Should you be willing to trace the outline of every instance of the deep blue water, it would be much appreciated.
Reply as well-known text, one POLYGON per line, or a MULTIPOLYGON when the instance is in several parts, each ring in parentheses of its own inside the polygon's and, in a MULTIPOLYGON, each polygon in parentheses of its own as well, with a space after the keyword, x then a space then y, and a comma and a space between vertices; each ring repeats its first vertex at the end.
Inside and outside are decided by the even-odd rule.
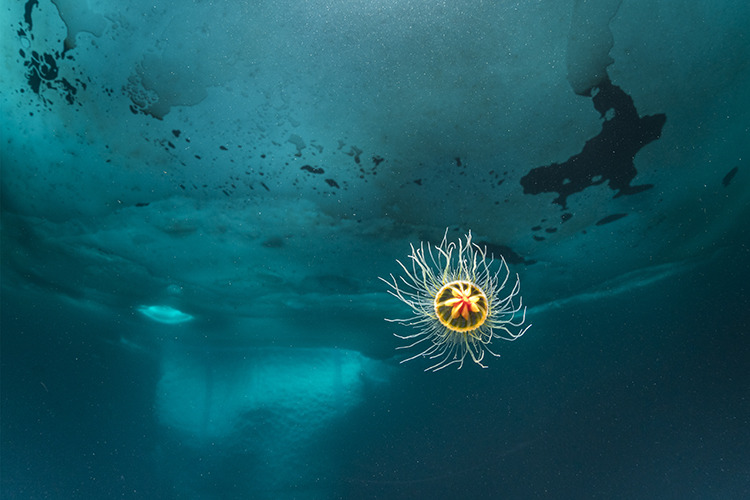
MULTIPOLYGON (((469 366, 460 371, 423 374, 414 366, 400 365, 387 388, 368 388, 364 402, 319 435, 303 466, 314 469, 316 461, 335 465, 336 469, 275 471, 264 464, 264 452, 231 440, 188 446, 158 424, 154 414, 154 390, 160 371, 154 359, 106 343, 121 327, 116 317, 86 314, 69 308, 51 293, 17 294, 4 290, 2 301, 2 483, 3 498, 164 498, 319 497, 324 490, 340 498, 465 498, 497 495, 506 498, 745 498, 750 490, 750 397, 750 317, 748 313, 748 250, 736 249, 699 264, 692 272, 612 298, 582 303, 534 317, 534 330, 505 353, 502 362, 485 371, 469 366), (256 490, 256 473, 284 475, 285 483, 279 491, 256 490)), ((267 422, 267 415, 247 415, 246 419, 267 422)), ((242 432, 264 433, 262 426, 242 432)))

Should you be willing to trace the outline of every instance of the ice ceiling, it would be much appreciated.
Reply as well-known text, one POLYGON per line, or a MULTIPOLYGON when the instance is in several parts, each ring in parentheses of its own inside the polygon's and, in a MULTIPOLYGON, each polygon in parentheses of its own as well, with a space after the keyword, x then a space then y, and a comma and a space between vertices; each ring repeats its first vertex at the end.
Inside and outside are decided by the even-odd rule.
POLYGON ((468 229, 519 272, 527 304, 537 306, 618 290, 667 273, 725 246, 750 217, 747 166, 750 116, 747 14, 740 1, 684 6, 684 2, 554 1, 490 2, 357 1, 189 2, 133 2, 31 0, 4 5, 2 39, 2 209, 5 268, 19 284, 50 288, 78 303, 136 316, 139 307, 170 307, 195 317, 194 324, 229 325, 258 344, 348 347, 372 356, 390 356, 393 342, 383 316, 398 314, 376 277, 396 270, 393 259, 405 257, 410 241, 438 241, 447 226, 455 238, 468 229))

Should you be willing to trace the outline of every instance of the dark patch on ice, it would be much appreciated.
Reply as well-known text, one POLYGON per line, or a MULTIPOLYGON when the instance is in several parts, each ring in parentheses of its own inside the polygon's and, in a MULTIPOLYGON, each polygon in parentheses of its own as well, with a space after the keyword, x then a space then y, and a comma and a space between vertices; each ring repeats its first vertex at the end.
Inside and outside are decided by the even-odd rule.
POLYGON ((323 174, 325 169, 312 167, 311 165, 305 165, 301 167, 301 170, 304 170, 314 174, 323 174))
POLYGON ((420 186, 422 185, 422 179, 415 179, 417 180, 412 181, 416 184, 420 186))
POLYGON ((333 179, 325 179, 325 182, 330 186, 336 188, 340 188, 339 184, 333 179))
POLYGON ((149 205, 149 203, 147 202, 139 202, 135 204, 135 207, 145 207, 149 205))
POLYGON ((651 184, 632 186, 630 184, 637 174, 633 161, 636 154, 646 145, 659 138, 666 119, 666 114, 658 114, 639 117, 631 97, 607 78, 592 90, 592 100, 595 108, 604 120, 601 133, 586 142, 582 151, 561 164, 554 164, 533 168, 520 181, 525 194, 535 194, 556 192, 559 196, 552 201, 566 209, 568 196, 582 191, 588 187, 598 185, 607 181, 610 188, 616 191, 615 197, 635 194, 651 188, 651 184))
POLYGON ((561 222, 564 223, 572 218, 574 216, 570 213, 563 213, 561 216, 561 222))
POLYGON ((456 166, 458 167, 462 167, 463 165, 460 157, 455 157, 456 166))
POLYGON ((505 178, 504 176, 507 176, 507 171, 501 174, 493 169, 488 172, 488 174, 492 177, 494 181, 497 181, 494 185, 493 187, 502 185, 506 179, 505 178))
MULTIPOLYGON (((368 182, 367 177, 377 175, 377 169, 380 164, 385 161, 385 158, 379 155, 375 155, 371 156, 372 164, 369 165, 361 163, 361 155, 365 152, 356 146, 350 146, 350 150, 344 153, 353 157, 355 162, 358 166, 359 173, 358 178, 368 182)), ((345 145, 339 140, 339 144, 342 148, 345 145)))
MULTIPOLYGON (((40 52, 32 49, 28 51, 21 49, 19 53, 23 60, 23 64, 26 69, 25 75, 29 88, 40 97, 45 106, 52 103, 44 94, 44 89, 55 91, 65 99, 68 104, 76 104, 76 95, 78 91, 86 89, 86 83, 76 77, 72 82, 64 77, 60 78, 60 66, 65 59, 73 60, 72 56, 65 56, 65 46, 62 51, 40 52)), ((33 45, 34 37, 32 31, 33 26, 32 9, 39 4, 36 0, 25 3, 24 22, 28 30, 21 28, 17 31, 19 38, 25 38, 33 45)))
POLYGON ((38 6, 38 0, 30 0, 25 3, 24 9, 24 21, 28 26, 29 30, 33 29, 32 16, 32 9, 36 6, 38 6))
POLYGON ((355 162, 355 163, 359 164, 361 160, 360 161, 360 157, 363 152, 364 151, 355 146, 351 146, 349 151, 344 154, 346 154, 353 157, 355 162))
POLYGON ((738 171, 738 166, 736 166, 730 170, 724 177, 722 180, 722 185, 727 188, 737 173, 738 171))
POLYGON ((613 214, 605 217, 596 222, 594 225, 599 226, 603 225, 616 221, 628 215, 625 213, 616 213, 618 214, 613 214))
POLYGON ((54 55, 47 53, 40 54, 36 51, 32 51, 30 56, 24 61, 24 65, 27 69, 26 78, 29 86, 34 93, 40 94, 43 83, 49 88, 54 89, 55 80, 59 74, 59 70, 57 64, 57 59, 54 55))

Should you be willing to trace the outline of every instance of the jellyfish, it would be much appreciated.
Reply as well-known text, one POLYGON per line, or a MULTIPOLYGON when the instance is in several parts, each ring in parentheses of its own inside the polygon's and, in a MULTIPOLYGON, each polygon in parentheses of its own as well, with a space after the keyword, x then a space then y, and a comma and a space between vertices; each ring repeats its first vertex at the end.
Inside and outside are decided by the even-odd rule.
POLYGON ((386 319, 386 321, 417 329, 416 333, 395 336, 410 343, 397 349, 409 349, 419 346, 419 353, 401 361, 403 363, 420 357, 437 361, 424 371, 438 371, 456 363, 461 369, 468 353, 474 363, 483 368, 488 368, 483 362, 486 353, 499 357, 490 347, 494 339, 513 341, 520 338, 532 325, 524 325, 527 312, 520 295, 520 280, 517 273, 513 281, 506 260, 501 255, 497 260, 482 247, 472 242, 471 232, 457 242, 447 242, 447 229, 442 241, 438 246, 421 243, 418 249, 411 245, 410 266, 396 260, 405 273, 397 279, 392 273, 389 279, 379 278, 391 288, 387 292, 411 308, 414 316, 403 319, 386 319))

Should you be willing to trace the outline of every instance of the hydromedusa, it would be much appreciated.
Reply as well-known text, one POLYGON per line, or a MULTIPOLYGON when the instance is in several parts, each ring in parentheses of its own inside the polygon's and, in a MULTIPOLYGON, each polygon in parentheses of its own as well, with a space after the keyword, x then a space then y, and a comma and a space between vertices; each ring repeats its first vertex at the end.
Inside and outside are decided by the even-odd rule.
POLYGON ((520 295, 520 280, 517 273, 513 281, 506 260, 501 256, 497 260, 487 253, 487 249, 472 242, 471 232, 457 242, 447 242, 447 229, 442 241, 437 247, 422 242, 417 249, 411 244, 410 267, 397 260, 404 273, 397 279, 392 273, 389 280, 380 277, 390 288, 388 292, 411 308, 414 316, 404 319, 385 319, 414 329, 418 332, 408 335, 393 335, 411 343, 398 348, 406 350, 420 345, 421 351, 401 363, 421 357, 437 361, 424 371, 437 371, 454 364, 461 368, 467 355, 479 366, 487 368, 482 362, 486 353, 499 357, 490 347, 494 339, 513 341, 520 337, 530 328, 530 324, 525 326, 526 310, 520 295))

